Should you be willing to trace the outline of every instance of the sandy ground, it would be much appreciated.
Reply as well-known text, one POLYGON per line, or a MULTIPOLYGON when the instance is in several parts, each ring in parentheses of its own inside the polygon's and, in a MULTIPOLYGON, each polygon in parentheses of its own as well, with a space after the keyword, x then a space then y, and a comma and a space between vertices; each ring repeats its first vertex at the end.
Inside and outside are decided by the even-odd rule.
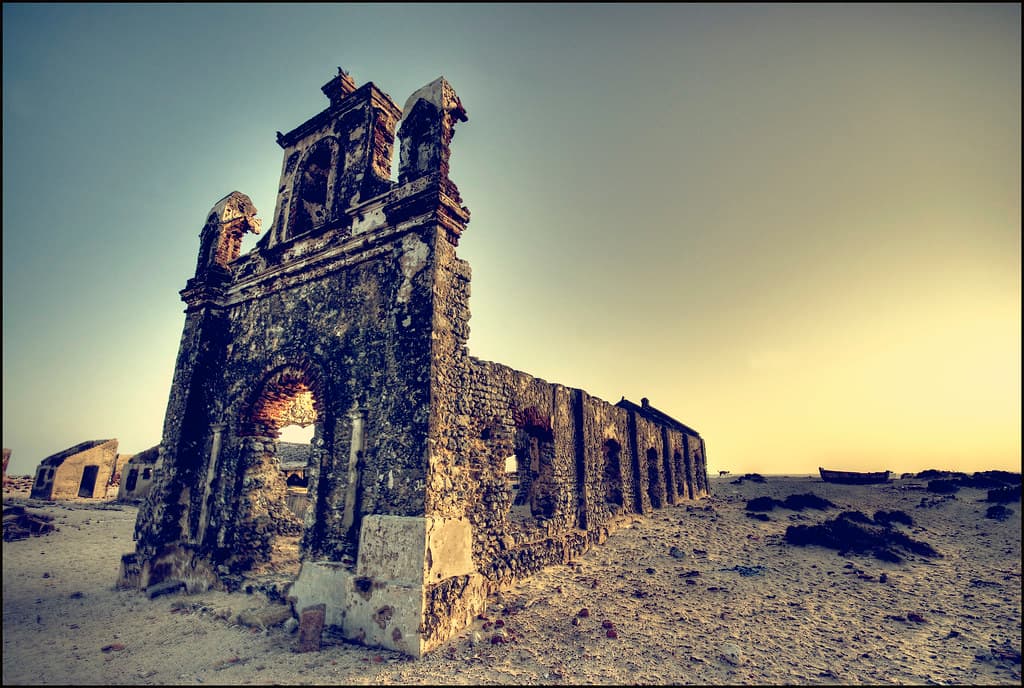
POLYGON ((712 479, 712 498, 667 508, 619 531, 570 566, 553 566, 494 601, 487 615, 504 621, 510 643, 493 645, 481 621, 420 661, 327 638, 320 653, 293 653, 296 635, 279 626, 261 631, 237 623, 237 613, 265 602, 254 595, 217 593, 157 597, 113 589, 121 553, 131 550, 136 507, 98 503, 48 504, 6 494, 4 501, 53 515, 59 532, 3 544, 3 684, 577 684, 581 683, 686 684, 1021 684, 1021 504, 1009 504, 1015 515, 1003 522, 986 519, 983 490, 962 489, 955 499, 937 499, 923 490, 924 481, 904 480, 873 486, 828 485, 815 478, 769 478, 765 484, 712 479), (839 512, 773 510, 768 522, 752 520, 743 511, 747 499, 764 495, 779 498, 810 491, 851 510, 903 509, 916 521, 905 533, 934 546, 945 556, 931 560, 912 555, 900 565, 815 547, 794 547, 782 541, 787 525, 818 522, 839 512), (610 620, 618 637, 610 638, 603 622, 610 620), (480 632, 484 642, 471 643, 473 631, 480 632), (921 508, 922 497, 936 505, 921 508))

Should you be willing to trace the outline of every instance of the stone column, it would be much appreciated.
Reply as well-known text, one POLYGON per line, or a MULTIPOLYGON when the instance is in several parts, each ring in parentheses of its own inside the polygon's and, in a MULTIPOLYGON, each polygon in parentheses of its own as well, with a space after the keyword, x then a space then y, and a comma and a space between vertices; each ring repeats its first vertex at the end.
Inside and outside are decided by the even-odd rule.
POLYGON ((355 521, 355 512, 360 475, 359 466, 364 446, 364 430, 365 410, 355 407, 349 414, 351 425, 351 437, 344 511, 342 526, 343 530, 347 532, 353 525, 355 521))
POLYGON ((201 545, 204 539, 207 526, 209 505, 212 498, 212 485, 217 473, 218 460, 222 439, 222 433, 226 426, 223 422, 210 425, 211 439, 211 446, 205 479, 199 520, 196 531, 192 536, 191 541, 196 544, 201 545))

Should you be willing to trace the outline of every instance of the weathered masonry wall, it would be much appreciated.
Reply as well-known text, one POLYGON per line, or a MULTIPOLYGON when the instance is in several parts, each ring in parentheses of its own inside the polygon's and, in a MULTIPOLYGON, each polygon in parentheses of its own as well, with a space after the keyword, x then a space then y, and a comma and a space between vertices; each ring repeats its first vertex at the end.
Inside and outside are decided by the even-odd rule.
POLYGON ((479 571, 496 587, 513 582, 549 564, 563 562, 595 542, 602 542, 624 513, 649 513, 652 509, 707 495, 706 483, 696 481, 695 456, 701 456, 700 436, 651 422, 636 411, 613 405, 579 390, 553 384, 500 364, 470 358, 467 380, 447 434, 454 455, 466 458, 452 475, 431 482, 441 488, 432 492, 431 506, 436 514, 465 514, 473 527, 473 557, 479 571))
POLYGON ((254 588, 288 599, 296 615, 317 613, 351 640, 419 655, 448 640, 482 610, 488 594, 601 542, 624 517, 707 495, 703 442, 698 433, 647 404, 608 403, 581 391, 468 355, 470 267, 456 252, 470 216, 448 171, 454 126, 468 118, 457 95, 442 77, 413 93, 401 109, 371 82, 359 87, 341 70, 323 89, 330 106, 277 139, 284 156, 272 226, 252 251, 240 256, 241 238, 263 228, 249 197, 235 191, 214 204, 200 233, 196 272, 182 291, 185 319, 162 436, 136 526, 137 549, 122 558, 120 585, 141 588, 177 580, 189 590, 254 588), (287 453, 278 438, 283 426, 314 426, 307 464, 281 472, 287 453), (397 181, 391 175, 391 152, 400 147, 397 181), (301 473, 304 492, 286 480, 301 473))

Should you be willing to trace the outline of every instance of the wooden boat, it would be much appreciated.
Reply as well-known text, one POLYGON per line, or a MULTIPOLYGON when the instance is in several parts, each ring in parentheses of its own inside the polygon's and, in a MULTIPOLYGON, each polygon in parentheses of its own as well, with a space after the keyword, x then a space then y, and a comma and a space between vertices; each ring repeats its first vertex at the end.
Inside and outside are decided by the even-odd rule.
POLYGON ((819 467, 820 474, 823 481, 831 483, 850 484, 868 484, 885 483, 889 480, 890 471, 872 472, 858 472, 829 470, 819 467))

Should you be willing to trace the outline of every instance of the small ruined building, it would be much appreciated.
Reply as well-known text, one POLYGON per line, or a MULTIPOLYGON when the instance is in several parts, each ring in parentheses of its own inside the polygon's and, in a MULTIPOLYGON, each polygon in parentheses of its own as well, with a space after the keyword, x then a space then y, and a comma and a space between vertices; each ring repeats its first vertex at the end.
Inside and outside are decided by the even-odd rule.
POLYGON ((140 501, 147 496, 153 483, 158 454, 158 445, 136 454, 125 464, 122 470, 122 477, 118 497, 122 501, 140 501))
POLYGON ((200 234, 198 263, 183 292, 185 320, 153 485, 137 517, 137 550, 123 557, 120 583, 131 588, 183 582, 191 593, 212 587, 275 592, 352 640, 419 656, 453 636, 483 609, 487 595, 549 565, 569 561, 603 539, 624 518, 708 494, 705 446, 699 434, 644 402, 610 404, 587 393, 468 355, 470 267, 456 252, 470 216, 448 171, 454 125, 468 118, 452 87, 442 77, 414 93, 402 108, 370 82, 359 87, 341 70, 322 90, 330 101, 326 109, 276 139, 284 153, 277 202, 269 229, 250 252, 240 256, 241 237, 262 228, 249 197, 234 191, 211 208, 200 234), (277 436, 287 425, 313 426, 302 470, 295 472, 277 436), (396 127, 400 152, 396 180, 390 170, 396 127))
POLYGON ((117 496, 118 480, 123 466, 131 459, 131 455, 118 454, 118 439, 108 439, 83 442, 43 459, 37 469, 31 493, 32 498, 50 500, 67 500, 81 498, 105 499, 117 496))

